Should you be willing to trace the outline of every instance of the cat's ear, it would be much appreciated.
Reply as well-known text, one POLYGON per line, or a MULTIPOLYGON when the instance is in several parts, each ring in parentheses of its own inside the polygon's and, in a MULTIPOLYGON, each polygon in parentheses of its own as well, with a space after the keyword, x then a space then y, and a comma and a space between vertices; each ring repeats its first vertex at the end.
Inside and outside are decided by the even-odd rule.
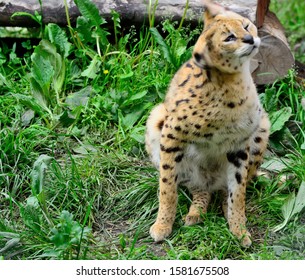
POLYGON ((205 8, 204 17, 204 26, 206 27, 212 22, 215 17, 216 16, 220 14, 225 14, 227 10, 227 9, 220 5, 209 0, 202 0, 203 4, 205 8))

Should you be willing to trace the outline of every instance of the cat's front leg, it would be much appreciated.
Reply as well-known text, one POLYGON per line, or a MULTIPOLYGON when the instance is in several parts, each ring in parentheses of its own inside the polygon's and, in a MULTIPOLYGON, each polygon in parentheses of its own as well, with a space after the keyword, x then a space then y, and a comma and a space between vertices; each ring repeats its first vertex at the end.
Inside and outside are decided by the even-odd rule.
POLYGON ((157 218, 155 223, 150 229, 150 235, 156 242, 161 241, 171 234, 174 221, 175 220, 177 203, 178 196, 177 191, 177 181, 176 166, 179 164, 183 157, 183 146, 173 134, 174 133, 165 128, 162 130, 162 134, 160 148, 160 165, 159 169, 160 173, 159 184, 159 208, 157 218))
POLYGON ((248 247, 252 244, 251 236, 246 227, 246 222, 245 207, 246 197, 247 171, 249 156, 249 149, 246 148, 233 152, 227 154, 228 164, 228 187, 227 210, 227 218, 230 230, 234 235, 240 239, 243 246, 248 247))

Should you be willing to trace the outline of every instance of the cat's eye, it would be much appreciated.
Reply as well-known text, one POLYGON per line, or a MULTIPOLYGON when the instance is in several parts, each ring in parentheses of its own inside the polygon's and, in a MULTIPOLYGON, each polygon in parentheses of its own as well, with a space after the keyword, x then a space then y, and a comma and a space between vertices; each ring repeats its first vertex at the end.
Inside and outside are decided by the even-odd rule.
POLYGON ((236 41, 237 37, 236 39, 235 35, 232 34, 230 35, 223 41, 227 42, 236 41))
POLYGON ((244 28, 247 32, 248 31, 249 25, 248 23, 244 28))

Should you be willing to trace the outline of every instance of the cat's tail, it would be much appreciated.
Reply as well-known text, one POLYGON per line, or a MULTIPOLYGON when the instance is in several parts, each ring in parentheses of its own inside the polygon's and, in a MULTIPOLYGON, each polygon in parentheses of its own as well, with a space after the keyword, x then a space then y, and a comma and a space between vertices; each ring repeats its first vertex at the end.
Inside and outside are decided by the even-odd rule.
POLYGON ((167 114, 167 112, 165 108, 164 103, 157 105, 151 112, 146 124, 146 128, 145 141, 146 150, 148 153, 152 162, 157 169, 159 169, 160 157, 160 143, 161 133, 167 114))

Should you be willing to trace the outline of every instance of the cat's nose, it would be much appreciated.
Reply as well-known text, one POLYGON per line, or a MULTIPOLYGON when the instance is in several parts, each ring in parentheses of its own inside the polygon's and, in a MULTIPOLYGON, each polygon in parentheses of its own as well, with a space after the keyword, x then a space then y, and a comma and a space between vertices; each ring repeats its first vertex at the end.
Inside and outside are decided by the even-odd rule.
POLYGON ((252 35, 248 34, 244 36, 242 40, 245 44, 246 43, 253 45, 254 43, 254 39, 252 35))

